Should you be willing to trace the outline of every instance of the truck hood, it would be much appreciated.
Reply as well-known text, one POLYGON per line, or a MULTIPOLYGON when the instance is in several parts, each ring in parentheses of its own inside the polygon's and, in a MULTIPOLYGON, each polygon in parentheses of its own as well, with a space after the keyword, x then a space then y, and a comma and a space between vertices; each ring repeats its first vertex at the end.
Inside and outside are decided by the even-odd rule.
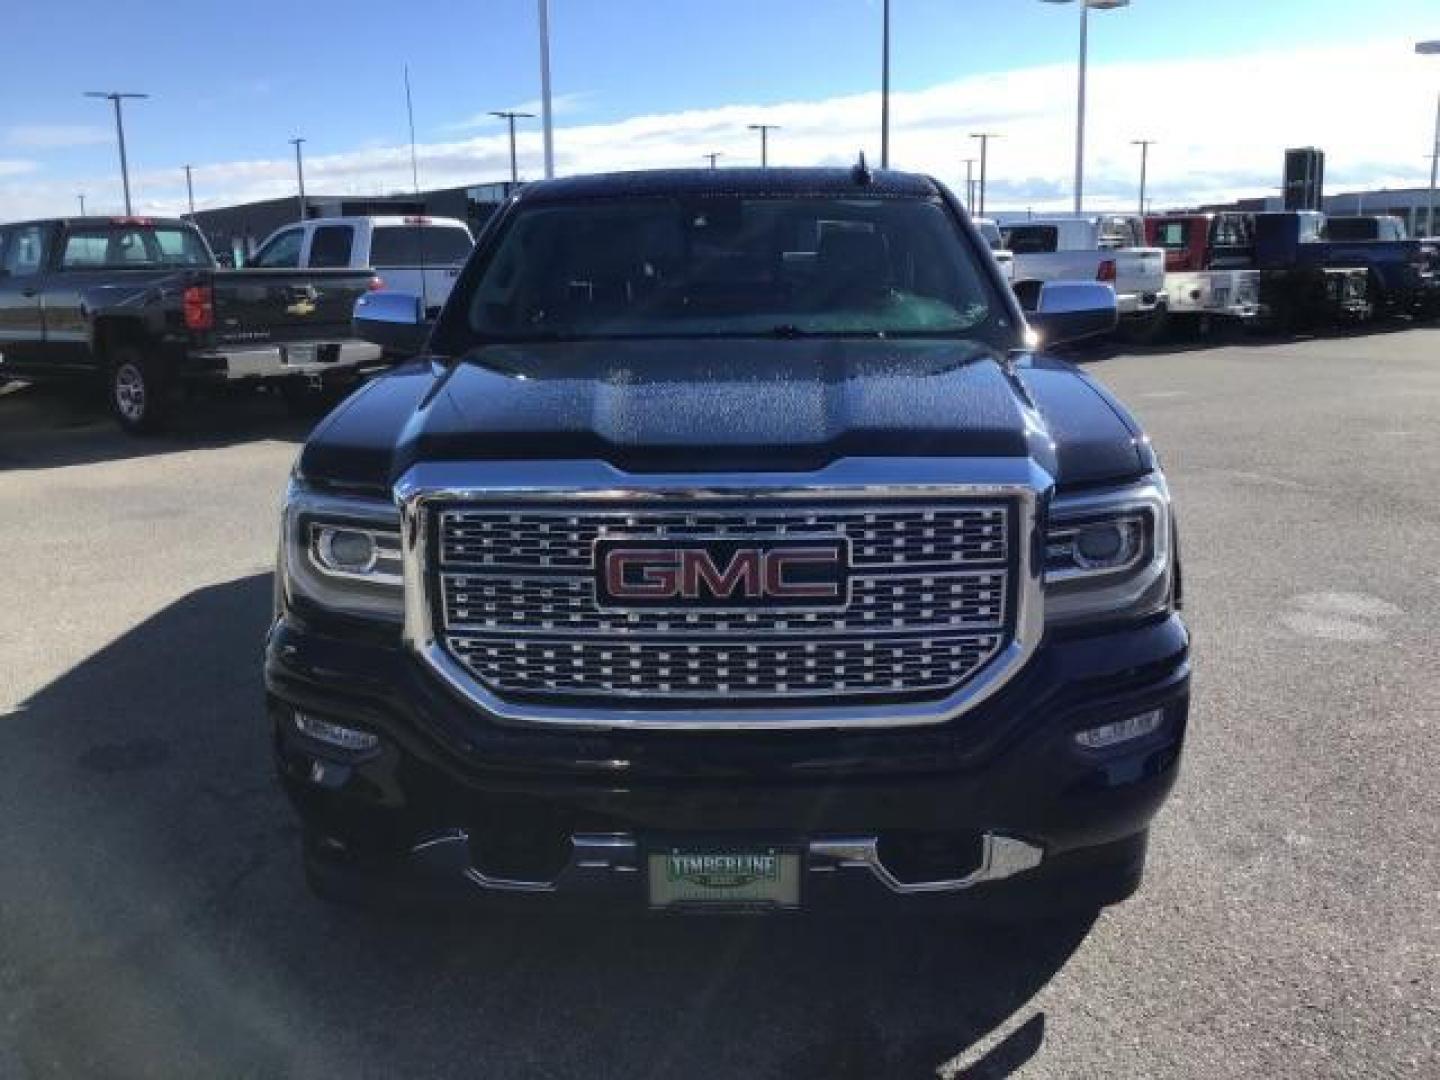
POLYGON ((310 479, 353 487, 387 488, 413 464, 424 461, 598 459, 629 472, 809 471, 850 456, 1029 457, 1061 482, 1080 483, 1135 475, 1146 467, 1135 429, 1108 397, 1067 365, 1018 364, 980 343, 830 339, 740 340, 713 339, 568 343, 484 347, 451 366, 415 361, 361 391, 317 429, 301 457, 301 472, 310 479))

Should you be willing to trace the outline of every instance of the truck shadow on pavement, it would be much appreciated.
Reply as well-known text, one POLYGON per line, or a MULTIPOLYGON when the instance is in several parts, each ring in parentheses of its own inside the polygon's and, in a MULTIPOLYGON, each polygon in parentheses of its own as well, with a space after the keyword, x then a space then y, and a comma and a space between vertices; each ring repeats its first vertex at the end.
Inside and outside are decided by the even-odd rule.
POLYGON ((0 386, 0 470, 40 469, 143 457, 271 439, 302 442, 316 422, 289 416, 277 395, 241 392, 193 396, 178 407, 174 429, 162 435, 140 438, 122 433, 108 411, 103 393, 71 385, 29 385, 12 383, 0 386))
POLYGON ((881 908, 851 919, 668 920, 489 911, 449 920, 331 908, 311 898, 301 882, 297 828, 271 773, 258 659, 271 599, 268 574, 197 590, 142 623, 0 718, 0 866, 0 1074, 74 1077, 296 1075, 858 1078, 932 1076, 941 1064, 960 1058, 950 1076, 1005 1077, 1042 1049, 1045 1014, 1020 1014, 1084 940, 1093 919, 1024 930, 984 930, 881 908))

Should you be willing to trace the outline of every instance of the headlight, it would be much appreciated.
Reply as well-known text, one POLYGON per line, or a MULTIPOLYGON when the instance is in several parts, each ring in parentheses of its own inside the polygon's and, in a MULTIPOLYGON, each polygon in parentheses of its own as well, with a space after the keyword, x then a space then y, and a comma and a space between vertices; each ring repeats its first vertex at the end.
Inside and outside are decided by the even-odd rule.
POLYGON ((1171 602, 1172 549, 1172 510, 1165 482, 1158 475, 1133 486, 1054 499, 1046 539, 1045 588, 1046 620, 1052 626, 1122 618, 1136 618, 1166 610, 1171 602))
POLYGON ((299 600, 339 614, 399 622, 403 617, 403 580, 399 512, 393 504, 383 501, 317 493, 292 480, 282 514, 281 571, 285 600, 299 600))

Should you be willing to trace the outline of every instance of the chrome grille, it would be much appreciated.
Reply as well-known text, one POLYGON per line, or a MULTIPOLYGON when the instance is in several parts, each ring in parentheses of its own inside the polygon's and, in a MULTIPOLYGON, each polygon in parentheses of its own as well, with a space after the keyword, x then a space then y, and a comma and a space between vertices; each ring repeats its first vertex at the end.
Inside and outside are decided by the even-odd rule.
POLYGON ((995 627, 1005 619, 1005 572, 996 570, 941 574, 856 577, 849 606, 840 611, 736 611, 732 612, 614 611, 596 608, 593 583, 587 578, 444 573, 441 578, 447 623, 451 630, 481 633, 504 632, 517 635, 638 636, 756 633, 789 635, 825 633, 843 634, 995 627))
POLYGON ((484 509, 449 510, 442 514, 441 563, 446 566, 471 566, 487 569, 592 569, 594 541, 604 536, 647 539, 691 537, 802 537, 810 535, 838 536, 850 540, 854 567, 961 565, 1006 561, 1006 512, 1002 503, 964 506, 716 511, 707 510, 645 511, 506 510, 484 509))
POLYGON ((570 694, 661 694, 671 697, 701 698, 794 695, 830 696, 890 692, 942 691, 957 684, 993 654, 1001 641, 997 633, 957 637, 909 639, 892 643, 861 641, 781 642, 746 645, 734 642, 697 644, 602 642, 550 642, 474 637, 451 638, 453 652, 481 679, 500 692, 556 692, 570 694))
POLYGON ((950 691, 978 673, 1009 642, 1013 621, 1011 507, 1003 500, 968 500, 962 503, 828 504, 728 508, 709 505, 592 507, 441 506, 433 515, 431 592, 441 644, 472 676, 498 694, 690 699, 775 698, 814 700, 870 694, 932 694, 950 691), (816 611, 777 608, 723 609, 602 609, 596 602, 594 546, 598 540, 770 539, 809 537, 849 541, 851 598, 844 608, 816 611))

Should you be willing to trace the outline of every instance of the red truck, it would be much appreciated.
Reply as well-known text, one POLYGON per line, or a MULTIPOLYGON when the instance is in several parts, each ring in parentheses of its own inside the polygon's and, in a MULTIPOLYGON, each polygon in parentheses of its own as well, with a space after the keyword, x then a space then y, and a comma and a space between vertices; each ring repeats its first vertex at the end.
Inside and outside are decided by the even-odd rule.
POLYGON ((1202 333, 1211 330, 1219 320, 1231 325, 1252 323, 1261 314, 1259 272, 1253 269, 1253 223, 1248 215, 1237 213, 1194 213, 1146 217, 1146 242, 1165 251, 1165 290, 1169 298, 1169 317, 1187 322, 1202 333))

